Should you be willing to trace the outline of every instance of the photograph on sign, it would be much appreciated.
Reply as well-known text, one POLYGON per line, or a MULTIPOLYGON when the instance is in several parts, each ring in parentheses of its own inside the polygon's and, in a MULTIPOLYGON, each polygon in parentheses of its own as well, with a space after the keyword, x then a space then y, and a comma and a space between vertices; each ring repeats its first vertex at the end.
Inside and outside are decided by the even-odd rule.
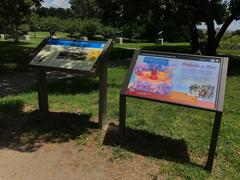
POLYGON ((60 68, 77 70, 81 70, 90 71, 94 65, 101 54, 106 43, 100 42, 90 42, 71 40, 64 40, 50 39, 47 43, 43 48, 30 63, 30 65, 60 68))
POLYGON ((145 98, 173 103, 180 104, 202 108, 207 109, 216 110, 216 103, 217 103, 219 79, 221 66, 221 62, 219 58, 204 58, 196 60, 185 59, 179 58, 154 55, 139 55, 137 59, 133 70, 130 79, 129 83, 126 90, 126 94, 145 98))

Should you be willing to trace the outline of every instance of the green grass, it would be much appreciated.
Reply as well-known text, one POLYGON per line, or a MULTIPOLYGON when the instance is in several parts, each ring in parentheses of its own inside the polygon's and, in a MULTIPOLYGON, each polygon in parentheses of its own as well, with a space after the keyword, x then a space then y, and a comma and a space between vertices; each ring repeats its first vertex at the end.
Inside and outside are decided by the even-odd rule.
POLYGON ((169 43, 165 42, 163 45, 155 43, 132 43, 116 44, 115 47, 118 48, 122 48, 127 49, 125 48, 131 49, 135 49, 152 50, 161 51, 178 52, 183 52, 187 50, 189 50, 189 43, 169 43))
POLYGON ((0 41, 0 55, 1 53, 0 60, 0 69, 1 73, 9 71, 26 71, 27 69, 27 67, 28 57, 31 52, 42 40, 42 38, 35 38, 30 41, 31 42, 26 41, 22 41, 18 43, 16 43, 10 40, 6 41, 0 41))
MULTIPOLYGON (((198 166, 205 164, 209 144, 214 114, 208 112, 170 105, 128 98, 127 103, 127 120, 128 134, 127 141, 129 145, 125 148, 113 147, 112 154, 110 160, 126 159, 126 162, 129 157, 134 158, 128 153, 140 154, 145 156, 150 161, 159 164, 159 173, 152 175, 155 177, 162 175, 171 179, 179 178, 188 179, 240 179, 240 125, 239 121, 240 113, 239 105, 240 99, 240 90, 239 85, 240 73, 239 69, 240 65, 240 61, 236 59, 232 59, 230 63, 226 90, 224 111, 217 152, 213 174, 210 174, 198 166)), ((96 119, 98 115, 98 79, 76 77, 48 84, 50 111, 63 111, 71 114, 90 115, 92 119, 96 119)), ((0 99, 0 124, 10 121, 19 121, 25 118, 39 119, 32 111, 37 109, 37 92, 33 89, 18 95, 5 97, 0 99), (31 112, 24 112, 23 108, 27 106, 31 107, 31 112)), ((107 115, 107 120, 117 122, 119 109, 118 102, 119 93, 125 77, 128 67, 125 66, 114 68, 109 68, 108 84, 107 115)), ((78 127, 71 124, 67 127, 50 130, 40 123, 36 126, 26 123, 27 131, 35 137, 47 134, 50 139, 59 138, 66 140, 73 138, 80 144, 81 148, 87 143, 88 139, 84 134, 88 134, 85 129, 81 129, 81 135, 79 135, 78 127)), ((112 61, 120 56, 123 58, 131 58, 133 51, 124 48, 163 48, 175 51, 182 50, 188 47, 187 43, 173 44, 169 44, 165 46, 141 43, 142 44, 132 44, 116 45, 111 56, 112 61)), ((26 53, 40 42, 40 39, 36 39, 27 44, 17 45, 6 42, 0 42, 5 51, 1 47, 1 52, 10 53, 5 57, 9 57, 9 62, 13 62, 18 61, 14 58, 21 56, 16 51, 26 53)))
POLYGON ((223 54, 224 56, 224 54, 229 55, 240 55, 240 50, 225 50, 219 49, 218 52, 219 54, 223 54))
MULTIPOLYGON (((203 179, 207 177, 217 179, 222 178, 226 178, 230 179, 239 177, 240 166, 239 147, 240 142, 239 135, 240 126, 238 122, 240 113, 239 111, 240 91, 238 86, 240 74, 228 77, 227 88, 225 100, 225 110, 223 118, 214 170, 212 176, 197 166, 202 164, 206 159, 211 129, 213 118, 213 114, 204 111, 168 105, 133 99, 128 98, 127 105, 127 125, 135 136, 129 136, 128 143, 133 143, 140 142, 135 148, 129 149, 130 152, 141 153, 145 154, 156 163, 159 163, 159 172, 169 177, 198 178, 203 179), (142 135, 142 131, 147 132, 151 134, 152 140, 149 139, 149 135, 142 135), (192 163, 187 162, 189 157, 192 163)), ((74 78, 51 84, 48 85, 50 109, 53 111, 62 111, 72 113, 78 113, 91 114, 93 119, 97 118, 98 108, 98 103, 97 99, 98 95, 97 84, 96 80, 81 78, 74 78)), ((16 118, 31 116, 27 113, 23 113, 21 109, 25 105, 31 105, 33 109, 37 109, 37 95, 35 91, 31 91, 20 95, 4 97, 0 103, 0 114, 4 117, 12 116, 16 118)), ((109 69, 108 90, 108 120, 117 121, 118 117, 118 94, 127 70, 125 66, 113 69, 109 69)), ((51 136, 72 137, 72 133, 67 131, 60 132, 56 131, 52 132, 48 132, 51 136)), ((86 138, 80 137, 77 141, 84 147, 86 138)), ((117 149, 112 158, 113 159, 124 154, 118 153, 117 149)), ((38 130, 39 127, 35 127, 36 132, 42 132, 42 129, 38 130)))
POLYGON ((175 47, 185 47, 191 45, 188 43, 184 43, 186 42, 180 43, 171 43, 165 42, 164 45, 159 44, 155 43, 128 43, 118 44, 114 47, 129 48, 136 48, 151 47, 156 46, 160 47, 164 46, 175 47))
MULTIPOLYGON (((49 37, 50 33, 48 32, 36 32, 37 37, 46 38, 44 37, 49 37)), ((56 32, 56 35, 60 37, 64 37, 68 36, 68 34, 63 32, 56 32)), ((31 37, 35 37, 35 33, 33 32, 29 32, 29 34, 31 37)))

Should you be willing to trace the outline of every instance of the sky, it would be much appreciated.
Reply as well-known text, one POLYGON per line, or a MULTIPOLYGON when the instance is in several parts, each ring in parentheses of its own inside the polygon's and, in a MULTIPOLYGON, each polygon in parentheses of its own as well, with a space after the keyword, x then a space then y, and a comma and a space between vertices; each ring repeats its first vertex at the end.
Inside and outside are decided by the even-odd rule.
POLYGON ((59 7, 64 8, 68 8, 70 7, 69 0, 43 0, 42 5, 42 6, 46 7, 50 7, 61 8, 59 7))
MULTIPOLYGON (((70 7, 69 0, 44 0, 44 3, 43 1, 42 6, 47 7, 53 7, 60 8, 58 7, 64 8, 68 8, 70 7)), ((233 31, 238 30, 236 29, 240 29, 240 20, 238 21, 231 22, 233 23, 229 26, 228 30, 233 31)), ((199 26, 198 27, 198 28, 203 29, 208 29, 205 27, 207 26, 203 24, 199 26)), ((216 27, 220 27, 222 26, 217 26, 216 24, 216 27)))

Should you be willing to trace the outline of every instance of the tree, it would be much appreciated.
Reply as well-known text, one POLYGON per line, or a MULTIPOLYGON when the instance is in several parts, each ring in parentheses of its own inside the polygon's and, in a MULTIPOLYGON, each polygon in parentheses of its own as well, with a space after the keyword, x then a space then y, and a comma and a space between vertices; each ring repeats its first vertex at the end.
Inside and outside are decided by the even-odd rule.
POLYGON ((83 19, 89 18, 93 18, 96 17, 96 12, 97 8, 95 0, 70 0, 69 3, 71 4, 71 8, 73 12, 73 15, 76 17, 83 19))
POLYGON ((216 50, 224 34, 229 26, 233 20, 238 20, 240 16, 240 0, 227 0, 229 1, 221 0, 178 0, 173 3, 169 3, 170 9, 175 9, 177 16, 174 16, 176 21, 184 24, 188 23, 190 28, 191 36, 191 44, 193 52, 199 49, 199 38, 198 33, 197 26, 200 22, 204 22, 207 26, 207 41, 204 48, 203 53, 209 55, 216 55, 216 50), (223 24, 218 33, 215 27, 216 22, 218 25, 223 24))
POLYGON ((10 26, 11 32, 14 37, 15 41, 18 41, 19 35, 19 26, 27 23, 27 17, 31 12, 33 7, 36 6, 40 6, 40 4, 41 0, 1 0, 0 3, 0 14, 10 26))
POLYGON ((106 25, 118 26, 119 27, 121 23, 121 20, 123 8, 123 2, 125 1, 117 0, 95 0, 96 2, 96 13, 97 18, 101 19, 102 23, 103 23, 106 25))
POLYGON ((80 26, 82 22, 80 19, 67 19, 64 21, 65 31, 66 32, 70 35, 71 39, 75 33, 79 33, 80 31, 80 26))
POLYGON ((29 24, 28 22, 31 31, 33 31, 35 35, 35 39, 36 37, 36 31, 40 30, 40 20, 39 16, 35 13, 32 13, 29 18, 28 20, 29 24))
POLYGON ((43 7, 39 7, 41 8, 37 8, 35 11, 37 15, 38 13, 39 17, 49 17, 49 16, 53 17, 57 17, 62 19, 66 19, 72 17, 72 13, 70 9, 69 8, 67 9, 59 8, 49 7, 51 8, 43 7))
MULTIPOLYGON (((193 1, 189 0, 187 1, 183 1, 183 3, 188 9, 191 15, 190 17, 193 17, 193 20, 191 21, 194 27, 198 22, 205 22, 207 26, 207 36, 208 34, 207 42, 204 48, 204 53, 208 55, 214 55, 216 54, 216 50, 224 34, 229 26, 233 21, 234 20, 238 20, 240 17, 240 0, 232 0, 228 1, 218 0, 199 0, 193 1), (222 24, 222 26, 218 32, 219 33, 216 32, 215 23, 220 24, 218 25, 222 24)), ((197 33, 196 30, 195 33, 197 33)))
POLYGON ((59 18, 55 17, 48 17, 44 18, 40 18, 40 29, 44 31, 49 31, 47 32, 56 31, 54 32, 59 31, 64 31, 65 29, 64 21, 59 18))
POLYGON ((94 35, 98 34, 102 34, 101 29, 102 31, 102 26, 103 26, 98 19, 86 19, 82 21, 80 27, 80 35, 82 36, 86 36, 91 39, 94 35))
POLYGON ((108 39, 109 38, 116 38, 117 34, 119 31, 117 28, 114 28, 110 26, 103 26, 102 29, 103 27, 102 31, 104 38, 108 39))

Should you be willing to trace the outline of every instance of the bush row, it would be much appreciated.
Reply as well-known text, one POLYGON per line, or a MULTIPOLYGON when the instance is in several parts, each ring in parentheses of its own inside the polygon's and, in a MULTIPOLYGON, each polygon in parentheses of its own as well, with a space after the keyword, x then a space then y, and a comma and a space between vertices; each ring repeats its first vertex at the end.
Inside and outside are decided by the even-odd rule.
POLYGON ((110 26, 105 26, 97 19, 84 19, 86 20, 78 19, 72 19, 74 18, 68 19, 62 19, 54 17, 40 18, 32 17, 29 22, 28 24, 21 25, 18 29, 22 32, 34 31, 32 32, 41 31, 49 31, 47 32, 56 31, 64 32, 69 33, 70 37, 77 36, 86 36, 90 38, 91 39, 95 35, 101 35, 105 38, 114 38, 116 37, 119 30, 110 26))
POLYGON ((224 37, 220 43, 220 48, 224 49, 239 50, 240 50, 240 35, 234 35, 232 36, 224 37))

